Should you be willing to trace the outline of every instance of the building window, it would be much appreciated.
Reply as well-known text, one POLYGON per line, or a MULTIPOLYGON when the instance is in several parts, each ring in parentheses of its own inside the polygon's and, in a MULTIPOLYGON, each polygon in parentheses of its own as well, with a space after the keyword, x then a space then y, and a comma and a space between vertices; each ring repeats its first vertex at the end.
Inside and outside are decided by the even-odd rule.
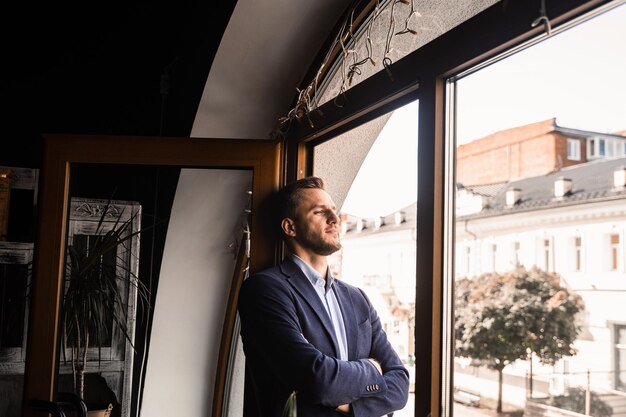
POLYGON ((614 332, 613 336, 614 340, 614 348, 613 352, 614 358, 613 365, 614 363, 615 381, 615 389, 622 389, 626 388, 626 325, 623 324, 619 325, 616 324, 613 326, 614 332))
POLYGON ((618 154, 618 150, 617 146, 618 144, 614 141, 607 141, 606 148, 607 153, 606 151, 607 156, 612 157, 617 155, 618 154))
POLYGON ((603 139, 599 139, 598 142, 598 152, 597 152, 599 156, 605 156, 606 154, 606 141, 603 139))
POLYGON ((580 154, 580 147, 581 149, 580 141, 575 139, 567 139, 567 157, 569 160, 573 160, 578 161, 581 159, 580 154))
POLYGON ((550 265, 550 240, 548 239, 544 239, 543 242, 544 265, 544 271, 549 271, 550 265))
POLYGON ((587 149, 588 157, 595 157, 596 155, 595 150, 595 146, 596 142, 595 139, 589 139, 587 149))
POLYGON ((393 326, 394 332, 393 330, 394 335, 400 335, 401 331, 401 324, 400 320, 396 319, 395 318, 393 322, 393 326))
MULTIPOLYGON (((597 138, 590 138, 588 141, 587 154, 588 158, 614 157, 618 157, 626 155, 626 141, 610 138, 605 139, 597 138)), ((568 156, 569 154, 569 141, 568 143, 568 156)))
POLYGON ((492 261, 491 270, 492 272, 496 272, 497 252, 497 246, 496 244, 492 244, 491 247, 491 257, 492 261))
POLYGON ((614 148, 614 152, 613 156, 618 157, 622 157, 626 155, 626 141, 624 140, 619 140, 619 139, 613 141, 614 148))
POLYGON ((577 236, 576 238, 575 236, 574 259, 575 263, 574 264, 575 271, 581 271, 582 265, 582 241, 581 237, 577 236))
POLYGON ((620 258, 619 254, 620 238, 618 234, 611 234, 610 237, 610 269, 614 271, 618 270, 619 264, 619 258, 620 258))
POLYGON ((520 265, 520 242, 516 240, 513 244, 513 257, 512 262, 513 260, 513 265, 516 267, 520 265))

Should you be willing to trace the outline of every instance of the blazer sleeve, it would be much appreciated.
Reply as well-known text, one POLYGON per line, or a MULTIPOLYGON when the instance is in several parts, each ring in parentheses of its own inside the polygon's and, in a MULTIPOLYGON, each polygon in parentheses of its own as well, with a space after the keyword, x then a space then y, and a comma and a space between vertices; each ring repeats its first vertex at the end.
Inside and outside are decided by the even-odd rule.
POLYGON ((360 398, 383 395, 386 390, 386 381, 367 359, 345 361, 323 354, 305 339, 300 328, 294 295, 283 278, 279 278, 261 273, 253 276, 244 281, 239 295, 238 306, 241 322, 241 335, 247 360, 264 362, 255 368, 273 373, 287 389, 297 390, 299 395, 309 398, 313 403, 331 407, 354 402, 360 398), (366 391, 365 386, 379 385, 379 391, 366 391))
POLYGON ((387 388, 383 395, 372 397, 363 397, 351 403, 352 412, 355 417, 382 416, 404 408, 408 400, 409 380, 408 372, 390 343, 382 327, 377 313, 363 291, 359 290, 367 305, 369 310, 369 317, 372 327, 372 343, 370 352, 370 356, 380 362, 383 371, 383 375, 387 388))

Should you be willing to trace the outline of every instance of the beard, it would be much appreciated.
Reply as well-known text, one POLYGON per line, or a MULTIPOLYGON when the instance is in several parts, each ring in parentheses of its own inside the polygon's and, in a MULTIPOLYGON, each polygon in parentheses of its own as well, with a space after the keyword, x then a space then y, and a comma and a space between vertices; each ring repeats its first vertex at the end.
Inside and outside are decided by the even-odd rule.
POLYGON ((313 232, 310 228, 306 227, 300 230, 297 229, 297 234, 299 237, 299 241, 302 246, 309 249, 315 253, 322 256, 328 256, 339 250, 342 246, 338 239, 334 240, 328 239, 329 240, 324 239, 325 235, 320 235, 313 232))

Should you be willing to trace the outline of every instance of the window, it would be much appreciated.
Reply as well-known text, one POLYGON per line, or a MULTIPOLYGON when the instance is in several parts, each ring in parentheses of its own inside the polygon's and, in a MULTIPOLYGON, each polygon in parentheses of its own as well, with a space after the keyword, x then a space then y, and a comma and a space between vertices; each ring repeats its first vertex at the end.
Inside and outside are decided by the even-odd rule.
POLYGON ((610 270, 616 271, 619 267, 620 255, 620 236, 617 234, 610 234, 610 270))
MULTIPOLYGON (((592 159, 605 157, 609 158, 616 157, 621 157, 626 155, 626 141, 618 138, 592 138, 588 139, 587 154, 588 158, 592 159)), ((569 151, 569 143, 568 145, 568 153, 569 151)))
POLYGON ((580 141, 576 139, 569 139, 568 137, 567 142, 567 158, 570 160, 580 161, 580 141))
POLYGON ((588 141, 588 145, 587 150, 589 159, 590 158, 592 158, 596 156, 596 140, 594 139, 589 139, 588 141))
MULTIPOLYGON (((495 261, 491 249, 492 240, 490 236, 501 231, 493 231, 503 226, 517 227, 514 233, 521 231, 527 234, 519 239, 524 248, 523 256, 529 265, 533 263, 541 264, 545 259, 543 236, 555 236, 551 233, 547 234, 526 233, 525 228, 529 229, 528 224, 513 225, 506 222, 496 222, 481 213, 472 217, 466 216, 468 223, 464 225, 460 214, 455 215, 455 207, 447 207, 448 203, 454 201, 453 194, 458 178, 452 176, 455 167, 454 152, 455 148, 463 143, 486 136, 490 133, 514 127, 502 117, 495 117, 494 112, 501 106, 500 98, 489 96, 492 92, 498 90, 509 96, 514 96, 512 89, 520 85, 517 73, 515 77, 507 76, 497 79, 487 75, 488 88, 478 87, 475 91, 488 102, 496 105, 489 109, 483 109, 478 118, 473 115, 466 117, 472 119, 475 126, 483 126, 484 132, 461 138, 458 133, 458 128, 465 116, 463 111, 458 111, 460 104, 451 107, 446 103, 446 110, 455 112, 449 118, 438 105, 446 100, 436 102, 434 91, 445 92, 445 98, 453 97, 463 101, 461 90, 456 90, 449 94, 445 88, 441 89, 434 77, 424 76, 420 81, 419 91, 417 95, 427 111, 420 112, 420 151, 419 169, 420 187, 419 210, 424 220, 418 221, 420 227, 417 242, 417 301, 413 313, 420 319, 408 322, 415 324, 415 334, 427 336, 415 343, 416 353, 414 357, 427 358, 432 356, 433 362, 428 365, 427 360, 415 362, 415 411, 412 415, 425 415, 432 411, 434 417, 449 416, 454 412, 454 417, 463 417, 471 413, 452 401, 453 393, 458 385, 464 384, 469 391, 483 386, 475 383, 474 378, 480 374, 489 386, 480 392, 486 400, 493 400, 499 391, 496 384, 497 376, 484 369, 477 369, 454 357, 454 335, 448 320, 454 312, 454 300, 450 298, 454 291, 454 262, 461 267, 467 262, 467 246, 472 248, 473 267, 475 271, 487 271, 490 264, 495 268, 495 261), (431 334, 437 335, 437 330, 441 330, 441 348, 432 343, 431 334), (453 234, 465 232, 465 236, 454 241, 453 234), (442 318, 432 316, 433 311, 443 311, 442 318), (430 217, 430 211, 423 209, 424 207, 435 212, 435 222, 430 217), (436 400, 442 406, 442 410, 431 406, 436 400), (424 293, 436 294, 432 299, 424 298, 424 293), (444 137, 451 142, 441 144, 440 139, 444 137), (458 369, 465 367, 465 372, 457 374, 458 369), (491 121, 502 124, 494 127, 491 121), (436 180, 443 180, 438 183, 433 182, 433 175, 436 180), (439 173, 446 171, 442 179, 439 173), (480 224, 485 227, 472 227, 480 224), (438 123, 444 119, 446 123, 438 123), (436 290, 433 285, 440 286, 436 290), (439 374, 436 369, 442 369, 439 374), (430 135, 423 137, 423 133, 430 135), (430 204, 434 200, 434 207, 430 204), (435 193, 430 194, 433 188, 435 193), (446 132, 442 131, 444 125, 446 132), (443 116, 440 120, 439 115, 443 116)), ((409 73, 420 65, 424 65, 430 70, 429 59, 416 59, 428 57, 423 49, 392 65, 391 74, 398 75, 396 82, 405 75, 392 71, 396 68, 407 69, 409 73), (408 63, 415 64, 415 68, 402 66, 408 63)), ((445 48, 436 48, 440 44, 436 42, 431 46, 438 51, 435 58, 437 71, 461 67, 468 69, 467 63, 457 61, 453 53, 447 54, 445 48), (448 60, 455 63, 450 66, 448 60)), ((505 384, 514 379, 514 388, 523 387, 524 375, 527 369, 523 360, 505 370, 505 384)), ((303 142, 298 142, 317 152, 318 144, 327 141, 323 128, 316 128, 311 136, 301 135, 303 142)), ((551 101, 552 93, 544 88, 532 91, 532 99, 527 109, 535 109, 540 104, 551 101)), ((485 182, 478 185, 484 193, 479 194, 485 201, 497 194, 496 188, 499 184, 485 182)), ((552 69, 559 63, 553 60, 544 62, 537 70, 543 75, 546 68, 552 69)), ((329 150, 329 154, 341 159, 353 151, 353 147, 346 152, 329 150)), ((525 109, 508 107, 507 114, 523 114, 525 109)), ((590 100, 583 103, 592 103, 596 106, 605 107, 605 102, 601 100, 590 100)), ((577 67, 578 55, 573 61, 564 62, 567 68, 577 67)), ((445 46, 452 49, 464 39, 452 38, 454 42, 445 46)), ((346 127, 338 130, 342 134, 350 130, 356 123, 348 123, 346 127)), ((360 93, 366 92, 364 85, 358 85, 351 87, 360 93)), ((550 38, 541 37, 546 45, 561 35, 556 35, 550 38)), ((524 123, 534 123, 536 113, 532 113, 524 123)), ((378 79, 370 80, 372 85, 383 79, 386 74, 378 74, 378 79)), ((503 393, 505 397, 515 390, 505 386, 503 393)), ((590 152, 589 145, 578 151, 584 158, 584 152, 590 152)), ((511 157, 508 161, 525 160, 521 154, 516 158, 511 157)), ((570 71, 556 71, 561 74, 554 79, 564 79, 563 74, 570 71)), ((497 244, 503 245, 499 250, 510 248, 505 241, 497 244)), ((476 74, 492 66, 489 61, 476 74)), ((315 166, 320 160, 315 154, 312 159, 315 166)), ((310 172, 310 160, 302 164, 310 172)), ((453 82, 468 80, 463 73, 463 77, 457 78, 453 82)), ((503 261, 498 263, 502 270, 508 262, 503 261)), ((336 85, 335 93, 340 90, 341 79, 336 85)), ((301 173, 299 165, 290 171, 301 173)), ((495 212, 495 206, 481 207, 495 212)), ((530 79, 536 81, 536 74, 529 74, 530 79)), ((346 181, 349 185, 344 189, 348 191, 350 181, 353 177, 349 177, 346 181)), ((329 92, 330 101, 337 94, 329 92)), ((496 158, 500 164, 508 159, 496 158)), ((539 220, 535 225, 539 224, 543 225, 547 222, 539 220)), ((384 109, 377 112, 377 117, 384 113, 384 109)), ((573 365, 573 372, 582 371, 573 365)), ((323 112, 332 108, 324 105, 323 112)), ((351 141, 359 140, 359 137, 351 137, 351 141)), ((349 165, 340 159, 341 163, 336 165, 349 165)), ((550 251, 546 262, 550 265, 550 251)), ((572 91, 572 86, 567 86, 567 91, 572 91)), ((503 2, 515 5, 519 2, 503 2)), ((506 240, 512 234, 508 230, 506 240)), ((393 326, 389 325, 389 332, 393 331, 393 326)), ((390 97, 389 92, 385 92, 385 97, 390 97)), ((359 110, 369 108, 357 106, 359 110)), ((314 172, 321 167, 314 166, 314 172)), ((509 250, 504 254, 510 257, 509 250)), ((518 218, 524 215, 518 212, 518 218)), ((491 13, 497 8, 491 8, 491 13)), ((372 89, 372 95, 377 96, 372 89)), ((300 128, 300 133, 306 130, 300 128)), ((409 337, 414 332, 410 330, 409 337)), ((332 167, 333 163, 326 166, 332 167)), ((508 56, 514 56, 511 52, 508 56)), ((389 81, 385 77, 384 82, 389 81)), ((321 103, 326 102, 322 98, 321 103)))
POLYGON ((613 327, 613 341, 614 339, 613 356, 614 384, 614 388, 620 390, 626 389, 626 324, 614 324, 613 327))
POLYGON ((582 266, 582 241, 581 237, 577 236, 574 240, 574 270, 576 271, 580 271, 582 266))
MULTIPOLYGON (((607 157, 615 154, 610 135, 594 126, 579 124, 578 130, 593 132, 586 138, 569 137, 561 142, 562 154, 545 163, 546 152, 529 149, 528 141, 537 139, 536 132, 550 132, 554 125, 554 119, 537 117, 537 103, 565 99, 562 105, 554 103, 549 110, 562 127, 582 122, 580 118, 566 122, 559 114, 567 112, 569 91, 576 86, 576 80, 566 81, 563 75, 583 57, 592 55, 594 47, 583 53, 564 52, 556 43, 568 42, 567 36, 591 23, 592 19, 532 46, 449 79, 446 88, 450 147, 454 152, 448 175, 453 178, 448 186, 462 184, 465 192, 482 196, 484 204, 472 214, 448 208, 455 240, 450 246, 458 250, 457 256, 465 257, 464 248, 470 241, 480 250, 473 254, 475 265, 483 265, 482 274, 469 281, 456 276, 452 293, 454 315, 447 334, 454 340, 451 376, 453 392, 476 392, 496 404, 523 412, 525 404, 524 389, 528 372, 536 375, 533 397, 544 397, 577 385, 576 378, 590 368, 594 385, 608 385, 608 366, 597 363, 597 351, 610 352, 608 318, 622 307, 616 301, 620 292, 587 294, 579 288, 588 289, 596 274, 585 272, 602 261, 607 245, 601 245, 608 219, 595 219, 598 225, 568 216, 581 208, 582 201, 566 206, 552 199, 554 168, 567 156, 568 161, 583 161, 586 153, 599 160, 593 164, 570 163, 564 170, 582 179, 584 168, 597 170, 586 174, 585 180, 605 181, 608 192, 612 189, 612 163, 607 157), (564 374, 561 360, 553 366, 530 361, 521 348, 515 360, 499 370, 474 364, 480 361, 502 363, 502 352, 495 349, 488 353, 491 343, 537 349, 533 342, 502 336, 501 329, 507 330, 524 321, 502 316, 485 318, 495 307, 485 307, 478 319, 473 321, 467 317, 491 300, 499 307, 507 300, 514 297, 513 308, 524 308, 523 298, 536 289, 525 288, 526 295, 497 294, 493 289, 515 280, 525 283, 538 276, 560 287, 556 290, 586 296, 585 305, 594 311, 580 312, 565 319, 570 324, 586 313, 602 324, 600 329, 590 326, 571 337, 578 352, 569 363, 572 376, 564 374), (513 210, 506 206, 506 189, 521 189, 525 201, 513 210), (556 82, 537 86, 537 77, 547 70, 554 73, 549 78, 563 84, 556 89, 556 82), (513 266, 520 265, 539 269, 527 275, 511 272, 513 266), (583 250, 583 235, 585 239, 587 255, 583 250), (548 381, 560 381, 550 388, 548 381), (515 120, 511 117, 513 113, 520 117, 515 120)), ((462 405, 460 396, 452 405, 454 417, 464 417, 474 414, 462 405)), ((612 262, 621 266, 619 248, 614 244, 612 262)), ((586 104, 588 112, 593 112, 594 100, 586 104)), ((615 50, 624 51, 624 46, 616 45, 615 50)), ((612 131, 625 130, 625 125, 612 131)))
POLYGON ((544 239, 543 242, 543 268, 545 271, 549 271, 550 269, 551 250, 550 239, 544 239))
POLYGON ((626 140, 614 139, 613 141, 612 139, 613 147, 613 152, 612 156, 617 157, 622 157, 625 155, 624 150, 624 144, 626 140))
POLYGON ((513 261, 512 259, 513 266, 518 266, 521 264, 520 261, 520 242, 516 240, 513 244, 513 261))

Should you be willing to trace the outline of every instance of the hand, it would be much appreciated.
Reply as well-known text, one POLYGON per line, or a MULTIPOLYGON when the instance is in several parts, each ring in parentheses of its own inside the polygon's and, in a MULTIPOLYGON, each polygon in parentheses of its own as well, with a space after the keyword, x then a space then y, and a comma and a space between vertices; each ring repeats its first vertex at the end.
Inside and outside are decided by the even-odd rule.
POLYGON ((343 404, 345 405, 341 405, 336 408, 337 411, 347 414, 350 414, 350 404, 343 404))
POLYGON ((368 358, 369 361, 374 365, 381 375, 383 375, 383 373, 382 368, 380 364, 376 359, 372 358, 368 358))

